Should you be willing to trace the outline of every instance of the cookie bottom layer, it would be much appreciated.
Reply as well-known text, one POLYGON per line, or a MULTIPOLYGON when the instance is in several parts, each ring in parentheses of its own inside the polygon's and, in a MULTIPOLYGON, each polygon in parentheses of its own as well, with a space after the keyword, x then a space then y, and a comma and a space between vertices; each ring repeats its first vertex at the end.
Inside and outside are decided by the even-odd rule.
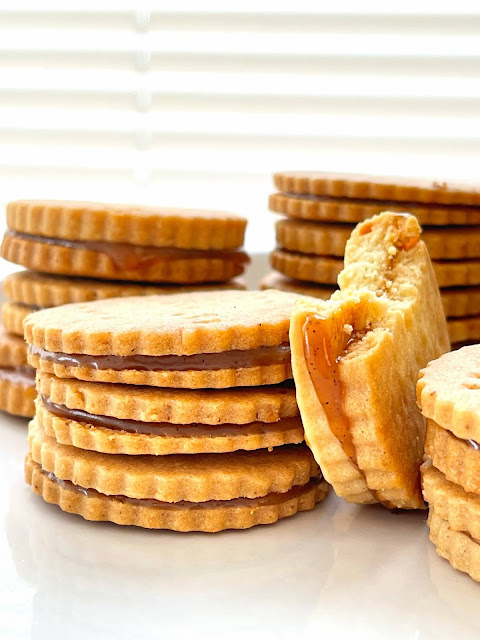
POLYGON ((208 504, 186 503, 178 505, 146 500, 130 500, 120 496, 108 496, 91 489, 86 490, 69 482, 59 481, 52 473, 46 473, 28 454, 25 464, 25 479, 34 492, 40 495, 46 502, 58 505, 63 511, 80 515, 86 520, 97 521, 108 521, 123 525, 132 525, 152 529, 166 529, 184 532, 192 531, 215 532, 227 529, 245 529, 260 524, 270 524, 299 512, 313 509, 316 503, 321 501, 327 496, 328 486, 326 482, 313 480, 301 487, 295 487, 284 494, 270 494, 261 499, 247 500, 243 499, 220 502, 213 501, 208 504))
POLYGON ((36 395, 35 382, 34 374, 30 377, 24 372, 6 368, 0 368, 0 410, 5 411, 13 415, 31 418, 35 413, 35 405, 34 403, 36 395))
POLYGON ((430 513, 427 522, 430 529, 430 539, 434 545, 438 554, 445 559, 456 569, 467 574, 476 581, 480 583, 480 544, 476 541, 467 533, 452 530, 449 526, 447 521, 438 516, 433 509, 430 513))

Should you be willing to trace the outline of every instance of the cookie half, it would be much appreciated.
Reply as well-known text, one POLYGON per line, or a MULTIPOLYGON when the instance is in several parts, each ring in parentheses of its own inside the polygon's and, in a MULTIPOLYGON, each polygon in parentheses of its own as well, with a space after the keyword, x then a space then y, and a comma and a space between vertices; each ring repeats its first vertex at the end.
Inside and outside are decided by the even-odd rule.
POLYGON ((37 380, 38 397, 36 419, 47 435, 54 437, 60 443, 90 450, 113 454, 153 455, 211 453, 221 453, 239 450, 253 450, 303 442, 304 436, 293 385, 286 385, 218 390, 194 390, 162 389, 82 382, 69 379, 60 379, 40 373, 37 380))
POLYGON ((475 184, 460 184, 424 179, 424 180, 413 178, 373 176, 358 174, 317 172, 280 172, 273 175, 276 189, 285 194, 327 196, 333 198, 348 198, 402 202, 433 203, 437 204, 480 205, 480 190, 475 184))
POLYGON ((3 327, 0 327, 0 409, 9 413, 25 417, 32 417, 35 412, 34 401, 36 396, 35 383, 35 371, 27 363, 27 350, 25 342, 22 338, 8 334, 3 327))
POLYGON ((352 502, 363 503, 379 502, 391 508, 423 508, 419 469, 423 458, 426 424, 415 402, 415 385, 419 367, 449 349, 447 330, 439 292, 426 247, 420 239, 420 228, 414 216, 385 213, 357 226, 347 246, 344 269, 339 278, 340 289, 327 301, 302 300, 296 305, 292 317, 290 333, 293 371, 306 438, 325 477, 339 495, 352 502))
POLYGON ((294 194, 275 193, 269 197, 269 206, 272 211, 294 218, 330 222, 358 223, 387 210, 392 212, 403 213, 407 211, 415 216, 422 225, 442 226, 453 225, 480 225, 480 208, 453 205, 443 206, 429 203, 407 202, 400 203, 384 200, 374 200, 308 195, 299 196, 294 194))
POLYGON ((336 287, 330 286, 324 286, 316 284, 307 283, 303 281, 291 279, 275 272, 270 272, 259 281, 259 288, 262 290, 273 289, 310 296, 323 299, 328 299, 336 289, 336 287))
POLYGON ((62 378, 70 377, 93 381, 184 388, 214 388, 276 384, 292 377, 288 333, 291 312, 298 295, 271 290, 267 291, 234 291, 197 293, 104 300, 43 310, 32 315, 25 322, 25 337, 30 346, 29 361, 35 368, 62 378))

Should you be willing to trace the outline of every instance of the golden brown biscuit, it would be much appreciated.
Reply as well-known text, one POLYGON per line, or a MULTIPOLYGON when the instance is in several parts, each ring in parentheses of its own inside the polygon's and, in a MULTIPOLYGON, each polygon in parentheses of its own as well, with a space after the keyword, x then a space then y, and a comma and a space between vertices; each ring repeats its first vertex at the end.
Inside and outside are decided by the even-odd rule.
POLYGON ((0 410, 5 411, 14 415, 31 418, 35 412, 34 400, 36 396, 34 371, 30 367, 4 368, 0 368, 0 410))
POLYGON ((70 481, 84 488, 91 488, 108 495, 121 495, 142 499, 146 498, 170 502, 186 501, 201 502, 212 500, 228 500, 240 497, 256 498, 272 493, 284 493, 297 485, 304 485, 313 477, 318 476, 318 468, 308 448, 304 445, 288 445, 268 450, 246 451, 218 454, 151 456, 112 455, 79 449, 57 443, 53 438, 47 437, 34 418, 29 427, 29 439, 32 458, 47 472, 53 472, 57 478, 70 481))
POLYGON ((224 291, 220 297, 216 292, 195 293, 145 297, 114 299, 68 305, 64 307, 43 310, 30 316, 24 324, 26 340, 30 345, 29 362, 36 368, 59 377, 72 377, 85 380, 184 388, 213 388, 275 384, 291 378, 291 369, 288 333, 291 311, 298 295, 272 291, 224 291))
POLYGON ((27 316, 37 310, 33 307, 19 303, 6 302, 2 306, 1 311, 3 327, 5 327, 6 331, 12 334, 23 337, 23 322, 27 316))
POLYGON ((330 301, 300 301, 293 312, 290 334, 293 368, 297 391, 297 400, 302 416, 307 440, 325 477, 339 495, 352 502, 367 503, 380 502, 389 507, 423 508, 419 469, 422 460, 426 426, 415 402, 415 383, 420 367, 449 349, 447 330, 439 293, 426 247, 421 240, 418 222, 413 216, 385 213, 357 226, 347 246, 344 269, 339 278, 340 291, 333 294, 330 301))
POLYGON ((343 267, 343 259, 337 257, 309 255, 280 249, 275 249, 270 256, 270 263, 273 268, 290 278, 329 285, 336 285, 337 278, 343 267))
POLYGON ((336 289, 336 287, 330 286, 323 286, 318 284, 308 283, 298 280, 288 278, 279 273, 271 272, 260 280, 259 287, 261 290, 272 289, 305 295, 323 299, 328 299, 336 289))
POLYGON ((274 175, 274 182, 277 189, 285 194, 325 196, 337 198, 350 198, 393 201, 400 202, 434 203, 439 204, 480 205, 480 188, 473 184, 459 184, 433 180, 399 177, 385 177, 356 174, 317 172, 279 172, 274 175))
POLYGON ((437 281, 439 287, 463 287, 472 286, 480 284, 480 260, 476 259, 465 259, 463 260, 434 260, 432 264, 434 269, 437 281))
POLYGON ((122 525, 133 525, 153 529, 168 529, 178 531, 194 531, 215 532, 227 529, 243 529, 260 524, 271 524, 282 518, 293 515, 298 512, 313 509, 316 503, 324 499, 328 490, 327 483, 313 479, 305 485, 297 486, 282 494, 272 493, 260 498, 239 498, 227 501, 211 501, 202 504, 183 502, 177 505, 153 500, 130 499, 122 496, 108 496, 91 489, 85 489, 65 480, 60 480, 51 473, 47 473, 27 455, 25 467, 26 481, 32 485, 32 490, 43 497, 46 502, 59 505, 62 510, 80 515, 87 520, 100 521, 109 521, 122 525))
POLYGON ((480 316, 470 316, 472 317, 457 318, 449 319, 447 323, 450 339, 452 343, 466 342, 480 339, 480 316))
POLYGON ((435 205, 431 203, 421 203, 409 202, 397 203, 393 201, 371 200, 365 200, 324 196, 299 195, 276 193, 269 197, 269 206, 272 211, 294 218, 316 220, 330 222, 358 223, 386 210, 399 213, 403 213, 407 211, 415 216, 422 225, 442 226, 451 225, 480 225, 480 208, 466 206, 444 205, 435 205))
POLYGON ((430 529, 430 539, 435 546, 438 554, 447 560, 454 568, 467 574, 475 580, 480 582, 480 543, 475 539, 465 533, 450 529, 448 522, 440 517, 433 511, 431 511, 427 523, 430 529))
POLYGON ((480 287, 454 287, 450 288, 445 288, 440 290, 444 311, 447 318, 459 318, 480 315, 480 287))
POLYGON ((7 224, 10 229, 25 234, 66 240, 117 243, 124 243, 135 245, 204 250, 236 249, 242 245, 247 221, 244 217, 225 212, 182 209, 136 205, 107 204, 103 203, 45 200, 19 200, 7 204, 7 224))
POLYGON ((24 340, 20 337, 11 335, 7 333, 4 327, 0 325, 0 367, 6 367, 10 368, 15 367, 23 367, 27 365, 27 346, 24 340))

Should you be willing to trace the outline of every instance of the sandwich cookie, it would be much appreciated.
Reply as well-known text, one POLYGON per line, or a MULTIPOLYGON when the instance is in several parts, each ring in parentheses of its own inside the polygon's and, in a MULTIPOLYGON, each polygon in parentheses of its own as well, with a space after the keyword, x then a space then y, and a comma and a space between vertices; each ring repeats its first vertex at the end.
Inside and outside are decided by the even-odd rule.
POLYGON ((4 294, 9 301, 2 305, 2 317, 3 323, 8 332, 23 336, 23 321, 29 314, 44 308, 48 308, 76 302, 83 302, 108 298, 147 295, 158 295, 201 290, 205 291, 221 289, 245 289, 245 285, 239 278, 223 284, 210 284, 190 286, 166 285, 154 285, 62 277, 25 270, 8 275, 3 283, 4 294))
POLYGON ((300 511, 312 509, 326 495, 327 487, 309 450, 305 445, 291 445, 275 448, 271 453, 266 450, 217 454, 153 456, 138 456, 108 455, 59 444, 45 434, 34 420, 30 427, 30 454, 26 460, 26 481, 48 502, 57 504, 65 511, 78 514, 89 520, 110 521, 123 525, 134 525, 147 528, 213 532, 231 528, 243 529, 259 524, 269 524, 300 511))
POLYGON ((293 383, 270 386, 213 390, 160 389, 138 386, 92 383, 69 379, 60 379, 40 372, 37 377, 38 398, 36 404, 36 421, 47 435, 55 438, 59 443, 110 454, 151 455, 214 453, 271 448, 286 444, 304 442, 303 428, 296 401, 293 383))
POLYGON ((476 580, 480 581, 480 404, 477 394, 480 387, 480 344, 451 352, 432 362, 420 372, 417 389, 418 402, 427 421, 427 434, 425 453, 428 459, 422 468, 424 496, 430 507, 429 525, 430 537, 440 555, 448 560, 457 569, 467 573, 476 580))
POLYGON ((27 350, 24 340, 16 336, 9 335, 4 328, 0 326, 0 410, 16 415, 27 417, 32 417, 35 412, 34 402, 36 394, 35 389, 35 371, 27 363, 27 350))
POLYGON ((270 272, 259 281, 259 288, 262 290, 273 289, 310 296, 323 299, 328 299, 336 289, 336 287, 330 286, 324 286, 291 279, 284 276, 278 273, 270 272))
POLYGON ((424 508, 419 471, 423 457, 425 437, 425 421, 416 406, 415 387, 419 367, 449 350, 448 334, 440 296, 426 246, 421 240, 419 223, 413 216, 384 213, 357 226, 346 246, 345 268, 339 277, 340 291, 334 293, 329 301, 304 300, 297 303, 292 316, 290 334, 293 369, 299 406, 308 443, 327 480, 338 494, 350 502, 363 503, 379 502, 390 508, 424 508))
POLYGON ((10 203, 7 207, 7 229, 0 254, 7 260, 35 270, 55 274, 117 280, 195 284, 203 282, 224 282, 242 273, 249 259, 239 248, 243 243, 246 219, 230 213, 127 205, 111 205, 98 203, 24 200, 10 203))
POLYGON ((29 363, 35 368, 62 378, 73 378, 90 381, 182 388, 219 388, 276 384, 292 377, 289 339, 288 334, 291 312, 299 295, 270 290, 266 291, 241 291, 209 292, 101 300, 42 310, 28 317, 24 324, 25 335, 29 348, 29 363))

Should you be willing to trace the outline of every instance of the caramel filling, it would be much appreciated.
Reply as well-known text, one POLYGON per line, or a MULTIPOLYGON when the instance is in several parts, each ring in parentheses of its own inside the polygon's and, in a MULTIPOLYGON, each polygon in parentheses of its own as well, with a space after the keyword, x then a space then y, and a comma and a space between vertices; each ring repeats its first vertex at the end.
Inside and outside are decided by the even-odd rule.
POLYGON ((8 381, 26 388, 35 386, 35 370, 28 366, 21 366, 17 367, 6 367, 0 368, 0 380, 6 380, 8 381))
POLYGON ((243 266, 249 263, 250 259, 245 252, 238 250, 205 250, 185 249, 166 247, 144 246, 122 243, 115 243, 103 241, 77 241, 39 236, 16 231, 8 230, 5 235, 39 243, 78 250, 87 250, 108 255, 118 271, 144 270, 152 265, 167 261, 205 259, 210 260, 219 260, 233 263, 238 266, 243 266))
POLYGON ((41 348, 30 345, 29 350, 31 354, 39 356, 42 360, 70 367, 85 367, 96 370, 109 370, 120 371, 125 370, 148 371, 198 371, 252 368, 256 367, 276 365, 288 365, 290 361, 290 346, 288 342, 270 347, 260 347, 250 350, 236 350, 207 354, 150 356, 137 354, 131 356, 72 354, 50 352, 41 348))
POLYGON ((131 433, 170 437, 187 438, 193 437, 202 438, 237 436, 262 435, 274 432, 283 432, 295 429, 303 429, 300 416, 285 418, 273 423, 254 422, 246 424, 231 424, 207 425, 196 423, 181 425, 168 423, 146 422, 128 419, 121 419, 109 416, 91 414, 82 410, 69 408, 63 405, 55 403, 44 396, 40 396, 44 406, 49 412, 58 417, 69 420, 73 420, 92 426, 131 433))
POLYGON ((121 495, 113 495, 107 496, 91 488, 86 489, 67 480, 63 480, 54 475, 53 472, 46 472, 42 469, 42 473, 50 480, 58 484, 64 489, 78 492, 88 497, 97 498, 107 497, 111 500, 140 507, 157 508, 165 510, 170 510, 209 509, 227 507, 233 508, 238 507, 252 507, 272 506, 280 504, 294 498, 298 498, 304 495, 320 484, 322 477, 313 477, 306 485, 297 485, 285 493, 270 493, 263 497, 255 498, 246 498, 242 497, 229 500, 211 500, 199 503, 184 501, 170 503, 153 499, 142 499, 132 498, 121 495))

